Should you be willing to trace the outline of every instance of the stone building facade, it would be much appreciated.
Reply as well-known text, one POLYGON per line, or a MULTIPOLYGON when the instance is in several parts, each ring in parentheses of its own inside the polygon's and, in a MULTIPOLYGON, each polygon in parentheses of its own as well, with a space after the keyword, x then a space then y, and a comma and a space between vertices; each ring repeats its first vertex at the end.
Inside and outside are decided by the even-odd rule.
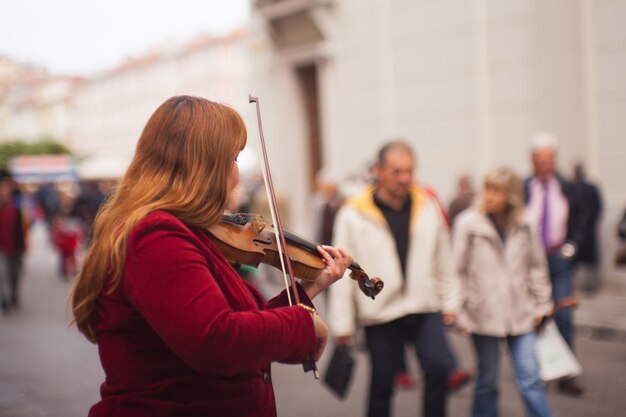
MULTIPOLYGON (((506 164, 524 176, 530 174, 529 137, 538 130, 553 131, 560 139, 559 165, 563 175, 571 176, 573 163, 583 162, 592 180, 600 185, 606 205, 603 220, 603 244, 607 267, 614 273, 609 258, 616 244, 615 225, 626 205, 625 163, 626 157, 626 28, 626 0, 258 0, 254 1, 250 46, 254 68, 251 84, 266 105, 266 134, 277 159, 284 189, 290 190, 292 211, 306 213, 315 172, 323 167, 339 180, 367 170, 379 145, 392 138, 403 138, 413 144, 418 154, 418 180, 436 188, 444 202, 453 197, 457 176, 467 172, 477 183, 488 168, 506 164)), ((309 223, 305 217, 293 227, 307 229, 309 223)))

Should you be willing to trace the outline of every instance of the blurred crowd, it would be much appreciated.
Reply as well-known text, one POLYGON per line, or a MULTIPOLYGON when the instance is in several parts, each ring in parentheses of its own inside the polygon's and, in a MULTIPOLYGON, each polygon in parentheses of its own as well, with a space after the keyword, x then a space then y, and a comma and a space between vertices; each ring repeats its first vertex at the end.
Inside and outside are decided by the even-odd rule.
POLYGON ((0 175, 0 297, 3 316, 20 308, 20 279, 22 272, 23 259, 29 248, 31 228, 39 223, 45 227, 50 244, 58 255, 58 268, 57 273, 60 279, 69 280, 78 272, 80 251, 89 244, 93 222, 98 210, 105 200, 112 187, 112 181, 93 181, 54 183, 33 183, 23 184, 16 181, 7 173, 0 175))
MULTIPOLYGON (((315 240, 319 243, 341 245, 364 265, 378 267, 368 259, 373 256, 388 259, 378 270, 405 277, 397 290, 391 279, 378 302, 387 305, 375 312, 356 295, 336 284, 329 291, 341 308, 334 308, 330 296, 329 319, 337 344, 353 344, 355 328, 346 323, 346 317, 353 320, 364 334, 362 343, 370 353, 372 370, 368 416, 388 415, 393 390, 413 388, 416 379, 406 367, 404 355, 414 349, 423 372, 426 408, 423 415, 443 415, 445 396, 436 386, 440 383, 449 394, 475 377, 473 416, 497 415, 499 346, 502 342, 508 347, 515 370, 516 381, 529 416, 551 416, 535 354, 536 337, 548 320, 553 320, 566 344, 574 351, 573 311, 577 304, 574 288, 575 273, 582 290, 592 293, 600 288, 602 281, 598 228, 603 210, 600 188, 588 180, 581 164, 575 165, 568 174, 557 168, 558 140, 552 133, 541 132, 532 137, 529 155, 534 169, 524 179, 506 166, 490 170, 476 188, 469 174, 459 174, 456 194, 448 204, 442 204, 434 190, 413 177, 412 149, 406 144, 408 158, 382 149, 377 163, 367 172, 341 180, 324 171, 317 174, 312 202, 315 240), (403 316, 390 310, 403 308, 410 296, 411 279, 423 292, 440 291, 436 296, 452 297, 453 291, 438 282, 444 279, 435 275, 434 284, 423 287, 431 268, 411 277, 411 256, 419 257, 421 263, 449 264, 457 280, 459 304, 448 311, 441 305, 419 306, 419 302, 403 316), (441 217, 450 240, 451 251, 434 250, 437 259, 428 260, 428 254, 410 255, 430 237, 421 229, 415 230, 415 212, 410 204, 431 201, 441 217), (477 370, 460 370, 454 352, 437 328, 454 328, 471 337, 476 356, 477 370), (384 248, 388 235, 395 243, 388 254, 384 248), (394 193, 401 195, 402 185, 406 195, 394 206, 394 193), (381 235, 368 222, 384 224, 381 235), (398 261, 401 269, 395 272, 387 266, 398 261), (399 351, 393 340, 399 340, 403 351, 399 351), (344 305, 354 306, 354 310, 345 310, 344 305), (446 376, 437 380, 439 371, 446 376)), ((243 182, 230 208, 234 212, 253 212, 268 217, 262 178, 254 178, 243 182)), ((565 375, 557 380, 558 392, 574 396, 584 396, 585 388, 578 375, 565 375)), ((624 243, 615 258, 617 265, 626 264, 626 213, 616 233, 624 243)), ((244 276, 260 285, 273 271, 249 271, 244 276)))
MULTIPOLYGON (((351 345, 360 325, 363 330, 372 370, 368 408, 370 416, 390 416, 392 390, 413 387, 413 379, 404 365, 405 346, 414 349, 424 377, 424 416, 445 415, 445 397, 461 383, 467 383, 470 372, 460 370, 441 327, 448 326, 470 336, 475 350, 477 365, 472 416, 498 416, 498 377, 499 345, 507 345, 514 366, 516 381, 529 416, 551 416, 535 350, 537 336, 547 321, 552 320, 569 348, 574 351, 573 311, 577 302, 574 292, 574 271, 581 270, 586 291, 595 292, 601 284, 598 226, 602 210, 602 201, 598 187, 587 180, 582 165, 575 165, 572 176, 561 174, 557 168, 558 138, 549 132, 539 132, 531 139, 530 156, 534 170, 524 179, 507 167, 494 168, 487 173, 476 190, 468 174, 459 176, 457 193, 445 210, 433 189, 417 182, 413 174, 416 164, 412 148, 404 142, 386 144, 379 152, 379 157, 364 188, 353 195, 340 193, 341 184, 320 181, 318 189, 318 239, 344 247, 365 266, 388 279, 377 308, 357 297, 348 285, 340 281, 330 289, 330 325, 339 345, 351 345), (442 241, 437 237, 441 233, 450 237, 442 241), (440 212, 442 221, 432 212, 440 212), (371 259, 386 259, 381 263, 371 259)), ((582 396, 585 388, 578 375, 565 373, 557 379, 558 391, 567 395, 582 396)))

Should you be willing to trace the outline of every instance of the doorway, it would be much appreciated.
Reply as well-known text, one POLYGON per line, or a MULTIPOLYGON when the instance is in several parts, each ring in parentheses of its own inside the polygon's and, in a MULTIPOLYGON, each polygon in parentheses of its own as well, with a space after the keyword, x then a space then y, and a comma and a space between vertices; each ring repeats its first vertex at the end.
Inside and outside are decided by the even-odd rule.
POLYGON ((307 145, 309 164, 309 171, 308 176, 310 189, 313 190, 315 186, 315 179, 316 175, 323 166, 321 129, 320 114, 320 107, 318 89, 318 69, 316 64, 311 64, 295 68, 300 89, 305 110, 305 118, 307 126, 307 145))

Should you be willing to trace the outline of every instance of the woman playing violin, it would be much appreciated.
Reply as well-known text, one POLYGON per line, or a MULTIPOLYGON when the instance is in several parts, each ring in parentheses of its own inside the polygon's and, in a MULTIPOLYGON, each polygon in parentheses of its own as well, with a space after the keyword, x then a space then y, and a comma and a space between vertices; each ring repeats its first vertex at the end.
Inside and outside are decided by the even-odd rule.
POLYGON ((246 142, 246 129, 240 115, 229 107, 196 97, 181 96, 168 99, 152 115, 140 136, 133 161, 95 220, 93 241, 72 291, 71 299, 76 327, 92 342, 97 343, 106 378, 101 387, 101 400, 90 409, 90 416, 268 416, 277 415, 269 366, 273 361, 298 364, 309 358, 320 359, 329 334, 325 324, 312 308, 311 300, 343 275, 353 259, 341 249, 326 246, 317 248, 326 265, 317 279, 297 286, 301 304, 288 307, 286 290, 265 304, 256 289, 242 280, 207 234, 209 228, 219 222, 239 176, 236 158, 246 142))

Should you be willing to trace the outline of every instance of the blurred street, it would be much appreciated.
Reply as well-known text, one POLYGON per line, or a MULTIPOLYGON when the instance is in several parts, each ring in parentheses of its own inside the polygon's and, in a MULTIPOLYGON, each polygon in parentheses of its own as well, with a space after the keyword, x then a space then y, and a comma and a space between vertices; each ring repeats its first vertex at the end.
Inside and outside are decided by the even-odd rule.
MULTIPOLYGON (((98 388, 103 379, 96 347, 88 342, 72 327, 68 327, 70 315, 66 300, 71 283, 61 280, 57 275, 57 259, 48 242, 45 228, 39 223, 32 229, 29 253, 25 263, 22 292, 22 307, 0 321, 0 417, 63 417, 86 416, 89 408, 99 397, 98 388)), ((624 376, 626 372, 626 346, 621 326, 626 322, 623 314, 626 294, 607 289, 589 299, 582 298, 577 345, 579 358, 584 368, 583 382, 588 391, 583 398, 566 397, 557 393, 554 385, 548 388, 549 400, 555 416, 622 416, 626 407, 624 376), (622 309, 611 312, 606 308, 622 309)), ((273 369, 274 382, 280 416, 322 417, 363 415, 368 376, 367 358, 361 352, 357 359, 356 373, 348 398, 344 401, 338 400, 318 381, 310 374, 303 374, 299 366, 275 365, 273 369)), ((522 417, 524 413, 521 402, 513 383, 510 367, 505 357, 502 366, 501 416, 522 417)), ((395 416, 416 416, 421 414, 419 402, 422 388, 418 385, 414 390, 398 392, 395 404, 395 416)), ((469 416, 472 390, 468 385, 451 396, 449 416, 469 416)), ((455 334, 450 336, 462 367, 473 370, 473 355, 468 340, 455 334)), ((411 360, 409 364, 414 375, 418 372, 415 361, 411 360)), ((329 355, 318 364, 322 374, 329 355)), ((323 299, 317 303, 323 315, 323 299)), ((329 345, 327 353, 333 350, 329 345)))

